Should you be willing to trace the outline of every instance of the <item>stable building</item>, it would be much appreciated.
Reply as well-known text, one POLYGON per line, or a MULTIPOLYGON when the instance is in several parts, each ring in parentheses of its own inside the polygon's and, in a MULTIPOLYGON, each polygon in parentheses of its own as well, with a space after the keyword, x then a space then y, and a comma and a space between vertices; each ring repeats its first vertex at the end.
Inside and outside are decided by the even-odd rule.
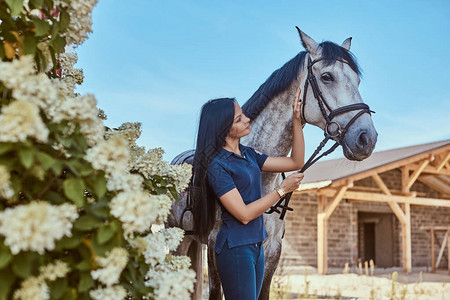
POLYGON ((450 240, 450 139, 437 142, 383 151, 375 152, 366 160, 359 162, 352 162, 345 159, 336 159, 316 163, 305 173, 305 177, 300 187, 292 196, 290 206, 295 210, 287 214, 282 256, 285 264, 291 266, 315 266, 320 274, 326 274, 328 267, 344 268, 346 262, 352 267, 362 262, 373 260, 376 266, 381 268, 402 266, 405 272, 411 272, 412 267, 430 266, 433 272, 437 266, 448 266, 450 275, 449 255, 450 240))

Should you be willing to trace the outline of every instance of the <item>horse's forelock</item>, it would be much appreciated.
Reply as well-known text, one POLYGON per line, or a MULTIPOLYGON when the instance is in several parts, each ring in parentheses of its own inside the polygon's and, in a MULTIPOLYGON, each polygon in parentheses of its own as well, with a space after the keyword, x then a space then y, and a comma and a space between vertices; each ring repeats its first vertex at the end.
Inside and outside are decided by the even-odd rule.
POLYGON ((362 71, 356 59, 352 53, 344 48, 330 41, 325 41, 319 44, 322 52, 321 57, 326 65, 329 65, 335 63, 339 59, 345 60, 353 71, 359 75, 357 76, 361 76, 362 71))

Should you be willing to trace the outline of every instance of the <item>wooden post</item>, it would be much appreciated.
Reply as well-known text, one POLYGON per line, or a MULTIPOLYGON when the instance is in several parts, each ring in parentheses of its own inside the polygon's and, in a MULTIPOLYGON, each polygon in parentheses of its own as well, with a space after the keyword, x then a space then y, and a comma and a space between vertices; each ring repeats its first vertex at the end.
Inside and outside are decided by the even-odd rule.
POLYGON ((353 183, 349 183, 345 186, 342 186, 340 189, 336 191, 330 203, 327 202, 327 197, 323 195, 319 195, 318 200, 317 230, 317 258, 318 274, 327 274, 327 254, 328 250, 327 237, 327 221, 341 200, 346 191, 349 187, 353 186, 353 183))
POLYGON ((430 228, 431 242, 431 272, 434 273, 435 273, 435 260, 434 243, 434 228, 430 228))
POLYGON ((447 244, 448 260, 447 259, 448 266, 448 274, 450 277, 450 230, 447 230, 447 244))
POLYGON ((327 219, 325 218, 326 214, 327 198, 324 196, 318 196, 318 204, 317 227, 317 265, 319 274, 327 274, 327 219))
POLYGON ((411 241, 411 225, 410 210, 410 206, 409 202, 404 204, 405 216, 405 222, 402 226, 402 241, 403 263, 403 268, 404 272, 409 273, 412 271, 412 263, 411 250, 412 246, 411 241))

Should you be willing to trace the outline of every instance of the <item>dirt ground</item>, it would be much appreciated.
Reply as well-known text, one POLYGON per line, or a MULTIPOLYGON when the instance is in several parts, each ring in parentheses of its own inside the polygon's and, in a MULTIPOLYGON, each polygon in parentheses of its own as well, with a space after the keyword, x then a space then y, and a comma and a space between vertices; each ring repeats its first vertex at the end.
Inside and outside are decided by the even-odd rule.
POLYGON ((320 275, 312 268, 308 269, 300 270, 286 270, 283 275, 278 275, 273 278, 272 287, 271 299, 414 299, 427 300, 429 299, 450 300, 450 277, 447 270, 439 270, 434 274, 426 272, 426 269, 414 268, 412 273, 407 274, 400 268, 376 269, 373 276, 359 275, 357 270, 350 270, 350 274, 342 274, 342 270, 329 270, 329 275, 320 275), (397 280, 392 280, 393 272, 397 272, 397 280))

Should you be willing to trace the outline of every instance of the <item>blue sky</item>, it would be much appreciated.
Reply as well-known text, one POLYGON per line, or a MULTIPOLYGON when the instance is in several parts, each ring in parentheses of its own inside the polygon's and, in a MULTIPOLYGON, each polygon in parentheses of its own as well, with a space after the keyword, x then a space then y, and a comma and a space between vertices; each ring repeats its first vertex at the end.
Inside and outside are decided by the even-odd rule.
MULTIPOLYGON (((242 106, 272 72, 303 50, 295 26, 300 28, 317 41, 329 40, 339 44, 349 36, 353 37, 351 50, 357 58, 363 70, 360 92, 364 100, 374 111, 373 120, 379 135, 376 151, 429 142, 450 138, 450 127, 447 120, 450 109, 450 1, 362 1, 206 1, 100 0, 93 12, 93 35, 77 50, 79 57, 78 67, 83 68, 86 79, 78 92, 95 94, 99 105, 108 115, 107 125, 114 128, 124 122, 143 122, 143 133, 137 143, 148 148, 161 147, 166 151, 164 159, 169 161, 182 151, 194 148, 200 108, 208 99, 220 97, 235 97, 242 106)), ((311 154, 323 137, 321 130, 308 125, 305 129, 306 155, 311 154)), ((331 158, 343 157, 340 148, 331 158)))

